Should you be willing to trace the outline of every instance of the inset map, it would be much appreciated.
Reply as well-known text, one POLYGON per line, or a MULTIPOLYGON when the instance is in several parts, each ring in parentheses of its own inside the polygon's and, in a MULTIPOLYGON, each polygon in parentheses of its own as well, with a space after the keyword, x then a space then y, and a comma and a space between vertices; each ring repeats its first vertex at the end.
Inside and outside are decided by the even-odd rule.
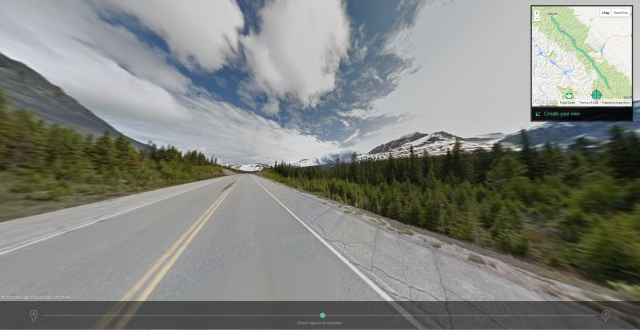
POLYGON ((532 6, 531 16, 532 28, 531 82, 533 107, 546 106, 590 107, 595 106, 632 106, 632 7, 600 6, 578 6, 574 7, 560 6, 547 7, 532 6))

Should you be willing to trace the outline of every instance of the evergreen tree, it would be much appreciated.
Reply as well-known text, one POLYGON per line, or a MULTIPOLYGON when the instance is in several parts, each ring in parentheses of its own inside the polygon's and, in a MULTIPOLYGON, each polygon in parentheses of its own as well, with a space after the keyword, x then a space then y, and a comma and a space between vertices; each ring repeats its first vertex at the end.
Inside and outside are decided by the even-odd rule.
POLYGON ((409 167, 409 171, 408 176, 410 181, 414 184, 419 184, 421 175, 421 169, 419 168, 419 164, 416 154, 415 156, 413 145, 411 145, 410 148, 409 167))
POLYGON ((454 145, 453 150, 450 156, 450 171, 449 175, 453 178, 454 181, 464 181, 468 179, 467 175, 468 171, 467 164, 462 153, 461 144, 458 138, 456 138, 456 142, 454 145))
POLYGON ((115 145, 114 141, 111 135, 108 131, 105 131, 103 135, 96 141, 93 152, 94 156, 94 164, 97 170, 103 174, 112 173, 117 167, 117 158, 118 152, 115 145))
POLYGON ((619 178, 633 178, 635 170, 632 158, 633 158, 634 151, 630 150, 628 140, 625 136, 623 128, 618 125, 613 125, 609 132, 610 136, 607 145, 607 153, 609 165, 612 169, 615 176, 619 178))
POLYGON ((2 168, 13 169, 19 168, 32 169, 40 168, 44 164, 46 156, 46 128, 42 120, 39 120, 36 116, 29 112, 25 111, 19 111, 12 114, 13 120, 10 122, 13 127, 9 129, 6 136, 5 149, 5 156, 2 161, 2 168))
POLYGON ((521 143, 521 148, 519 156, 521 162, 525 167, 525 171, 526 176, 533 180, 541 177, 539 167, 539 160, 537 152, 534 146, 533 147, 528 134, 524 129, 520 131, 521 143))

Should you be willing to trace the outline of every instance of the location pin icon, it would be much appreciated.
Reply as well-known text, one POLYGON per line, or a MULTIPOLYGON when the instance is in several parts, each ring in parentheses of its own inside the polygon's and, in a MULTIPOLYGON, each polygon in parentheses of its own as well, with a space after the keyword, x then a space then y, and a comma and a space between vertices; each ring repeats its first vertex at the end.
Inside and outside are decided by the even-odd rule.
POLYGON ((602 313, 603 319, 604 317, 605 322, 607 321, 610 315, 610 312, 608 310, 604 310, 602 313))
POLYGON ((32 310, 30 313, 30 317, 31 317, 33 322, 35 322, 35 318, 36 319, 38 314, 36 310, 32 310))

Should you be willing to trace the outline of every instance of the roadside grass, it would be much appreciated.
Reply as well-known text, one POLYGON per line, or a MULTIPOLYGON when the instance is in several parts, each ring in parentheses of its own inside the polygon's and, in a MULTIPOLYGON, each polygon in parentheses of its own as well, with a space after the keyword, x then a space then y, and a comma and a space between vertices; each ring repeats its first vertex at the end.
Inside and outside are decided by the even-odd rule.
MULTIPOLYGON (((21 218, 102 201, 192 182, 197 180, 168 184, 161 182, 153 182, 143 186, 131 185, 122 182, 110 185, 98 183, 71 183, 59 181, 40 175, 31 175, 23 177, 19 174, 7 172, 0 172, 0 222, 21 218)), ((220 173, 207 178, 208 179, 224 176, 220 173)))
MULTIPOLYGON (((614 290, 599 283, 585 279, 575 274, 562 272, 544 265, 531 263, 516 258, 512 256, 499 253, 474 244, 457 240, 441 234, 437 232, 430 231, 426 229, 403 224, 396 220, 385 218, 381 218, 380 215, 369 212, 365 210, 357 209, 363 214, 376 219, 389 230, 396 230, 393 226, 405 226, 415 232, 438 240, 446 244, 454 245, 475 253, 495 259, 540 277, 550 279, 571 285, 581 289, 588 290, 595 294, 609 295, 624 300, 629 298, 629 294, 623 292, 617 288, 614 290)), ((279 182, 265 176, 273 182, 306 193, 317 194, 279 182)), ((331 204, 339 208, 344 207, 342 202, 331 200, 331 204)), ((442 244, 438 243, 431 243, 431 246, 438 249, 442 248, 442 244)), ((496 264, 490 261, 489 266, 496 268, 496 264)), ((599 300, 605 300, 602 296, 599 300)))
POLYGON ((405 235, 413 235, 413 231, 409 229, 403 225, 396 223, 391 223, 390 226, 395 229, 398 233, 405 235))
POLYGON ((633 298, 637 301, 640 301, 640 285, 636 285, 619 282, 608 282, 608 284, 615 288, 619 291, 633 298))
POLYGON ((471 254, 468 256, 468 260, 469 260, 476 263, 485 265, 485 262, 483 258, 475 254, 471 254))

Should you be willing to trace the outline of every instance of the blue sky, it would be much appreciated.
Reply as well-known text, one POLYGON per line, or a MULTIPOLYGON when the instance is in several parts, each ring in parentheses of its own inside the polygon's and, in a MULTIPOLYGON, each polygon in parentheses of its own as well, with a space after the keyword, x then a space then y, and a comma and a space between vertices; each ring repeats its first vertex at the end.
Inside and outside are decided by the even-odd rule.
POLYGON ((492 132, 510 132, 533 126, 528 121, 529 92, 528 87, 529 34, 527 22, 529 3, 497 0, 491 7, 480 1, 427 0, 423 1, 361 0, 344 1, 324 0, 217 1, 129 0, 21 0, 6 3, 0 16, 0 51, 30 66, 121 131, 137 139, 204 151, 228 163, 271 163, 276 160, 296 161, 300 159, 353 150, 365 152, 380 144, 414 131, 431 132, 444 130, 463 137, 492 132), (522 44, 506 40, 517 40, 521 34, 522 44))

